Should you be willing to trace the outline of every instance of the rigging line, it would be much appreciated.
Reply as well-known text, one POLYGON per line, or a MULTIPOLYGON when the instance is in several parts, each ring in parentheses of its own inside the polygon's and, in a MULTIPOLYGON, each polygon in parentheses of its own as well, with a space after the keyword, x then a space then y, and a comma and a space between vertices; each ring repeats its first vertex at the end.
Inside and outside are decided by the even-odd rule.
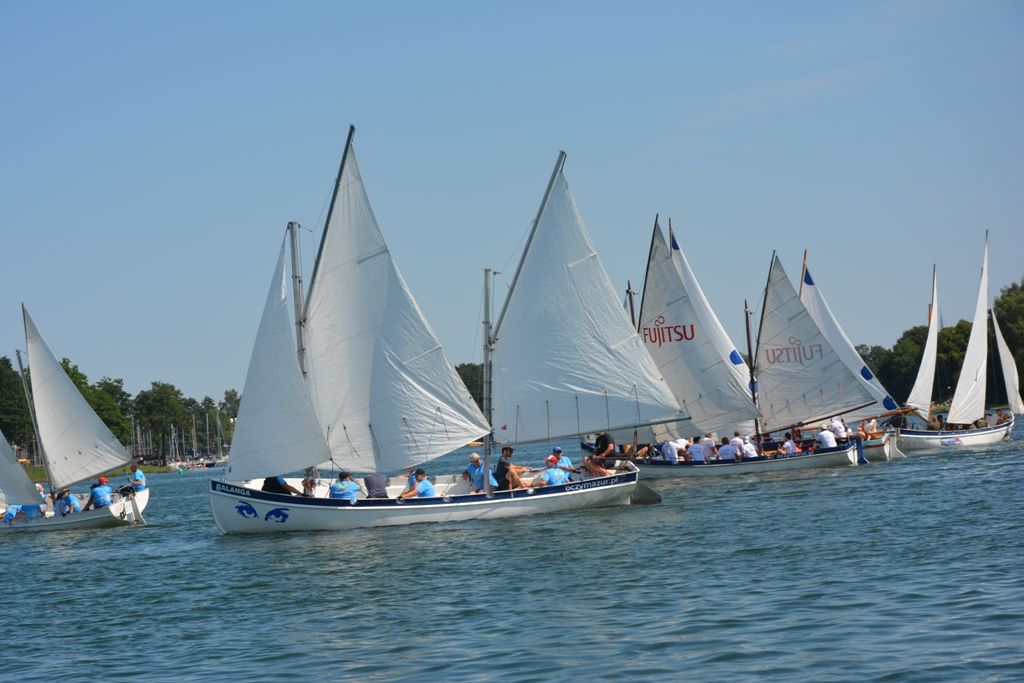
MULTIPOLYGON (((427 455, 425 451, 421 450, 414 433, 409 424, 407 419, 403 416, 402 420, 405 425, 410 438, 412 441, 417 451, 423 454, 423 459, 422 457, 421 463, 425 463, 428 459, 427 455)), ((372 427, 371 429, 371 436, 372 434, 372 427)))
MULTIPOLYGON (((356 455, 357 459, 362 459, 362 457, 358 450, 355 446, 348 432, 347 427, 344 423, 342 427, 349 445, 352 450, 356 455)), ((375 439, 373 436, 372 427, 370 431, 371 437, 375 439)), ((330 461, 333 463, 333 453, 330 461)))

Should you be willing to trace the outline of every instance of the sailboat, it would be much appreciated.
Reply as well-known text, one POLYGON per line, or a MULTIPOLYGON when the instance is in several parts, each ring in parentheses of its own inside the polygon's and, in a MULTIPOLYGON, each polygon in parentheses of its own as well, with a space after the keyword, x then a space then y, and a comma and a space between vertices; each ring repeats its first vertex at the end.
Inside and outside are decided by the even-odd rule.
POLYGON ((367 498, 361 493, 354 502, 327 498, 323 481, 313 498, 261 491, 261 479, 317 465, 350 471, 382 473, 423 464, 491 433, 491 427, 465 387, 412 296, 384 240, 369 203, 352 144, 354 128, 349 131, 309 289, 304 304, 297 247, 297 224, 289 224, 296 323, 290 321, 284 243, 280 250, 251 357, 238 414, 231 458, 222 478, 211 481, 210 498, 214 519, 223 533, 261 533, 283 531, 326 530, 516 516, 627 502, 636 485, 636 472, 542 488, 471 493, 468 482, 457 476, 433 476, 437 496, 405 499, 395 497, 405 489, 406 476, 388 479, 388 498, 367 498))
MULTIPOLYGON (((22 367, 22 375, 34 428, 50 486, 53 491, 68 488, 131 462, 132 457, 96 414, 60 365, 41 336, 27 309, 23 306, 23 316, 30 369, 28 382, 22 367)), ((0 525, 0 531, 43 531, 94 528, 145 523, 142 513, 148 503, 149 488, 127 494, 114 493, 112 505, 62 517, 50 514, 26 521, 16 521, 10 525, 0 525)), ((24 484, 7 467, 1 484, 22 490, 24 484)), ((40 503, 38 493, 33 504, 40 503)), ((82 504, 89 498, 80 496, 82 504)))
MULTIPOLYGON (((846 414, 845 419, 852 424, 857 421, 890 416, 898 413, 902 410, 863 360, 837 320, 822 291, 812 276, 807 265, 807 255, 805 250, 799 291, 800 299, 818 328, 827 339, 841 360, 874 399, 870 405, 846 414)), ((902 455, 896 445, 895 433, 884 429, 879 435, 863 440, 864 455, 869 462, 888 459, 902 455)))
MULTIPOLYGON (((965 428, 930 430, 904 428, 898 429, 898 444, 902 450, 931 450, 954 447, 992 444, 1009 438, 1015 422, 1014 416, 1024 411, 1020 396, 1016 367, 993 313, 992 317, 1011 409, 1010 419, 1002 424, 992 424, 987 420, 984 406, 986 391, 988 295, 988 238, 986 234, 979 289, 971 332, 959 378, 946 421, 947 425, 978 425, 965 428)), ((933 270, 933 285, 928 334, 920 368, 915 383, 906 403, 915 408, 924 419, 929 419, 931 412, 931 397, 936 364, 938 325, 936 280, 933 270)))

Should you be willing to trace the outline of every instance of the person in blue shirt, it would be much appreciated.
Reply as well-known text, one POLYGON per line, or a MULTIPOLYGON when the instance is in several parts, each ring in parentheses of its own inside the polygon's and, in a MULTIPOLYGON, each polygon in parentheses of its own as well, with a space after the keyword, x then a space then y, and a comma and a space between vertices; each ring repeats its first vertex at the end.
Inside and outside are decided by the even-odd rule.
POLYGON ((139 467, 137 463, 132 463, 130 467, 130 471, 128 475, 129 483, 133 491, 138 492, 144 490, 146 487, 146 478, 144 472, 139 467))
POLYGON ((19 515, 22 509, 22 505, 9 505, 6 509, 5 513, 0 522, 10 525, 19 515))
POLYGON ((81 506, 75 496, 70 494, 69 489, 64 489, 58 494, 54 504, 55 515, 61 517, 81 511, 81 506))
MULTIPOLYGON (((478 493, 484 491, 484 477, 485 469, 480 455, 473 452, 470 456, 470 461, 465 470, 462 476, 470 482, 470 488, 473 493, 478 493)), ((496 489, 498 485, 497 481, 493 474, 488 472, 490 484, 492 490, 496 489)))
POLYGON ((544 459, 547 467, 539 476, 535 478, 531 484, 532 488, 568 483, 569 479, 569 474, 558 466, 558 457, 553 454, 544 459))
POLYGON ((414 482, 412 488, 400 495, 402 498, 425 497, 432 497, 437 496, 431 482, 427 479, 425 470, 420 468, 413 471, 414 482))
POLYGON ((338 474, 338 481, 331 485, 330 490, 330 498, 351 501, 355 501, 358 494, 362 491, 365 493, 364 489, 356 482, 352 478, 350 473, 343 471, 338 474))
POLYGON ((574 467, 568 456, 564 455, 562 448, 556 446, 553 449, 552 454, 558 459, 557 466, 564 471, 569 472, 579 472, 578 468, 574 467))
POLYGON ((99 476, 97 484, 91 487, 90 499, 84 507, 83 511, 108 507, 112 502, 112 489, 109 485, 109 479, 105 476, 99 476))

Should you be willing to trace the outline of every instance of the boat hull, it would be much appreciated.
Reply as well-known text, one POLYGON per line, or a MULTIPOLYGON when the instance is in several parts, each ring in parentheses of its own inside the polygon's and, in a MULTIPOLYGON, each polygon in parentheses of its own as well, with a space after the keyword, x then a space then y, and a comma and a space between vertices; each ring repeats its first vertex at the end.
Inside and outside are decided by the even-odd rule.
POLYGON ((863 441, 864 455, 866 460, 870 463, 875 463, 899 457, 903 457, 896 445, 896 438, 894 432, 884 432, 881 437, 873 439, 868 439, 863 441))
POLYGON ((977 446, 994 444, 1009 438, 1015 423, 1012 418, 1009 422, 992 427, 963 430, 949 430, 935 431, 902 429, 898 431, 898 447, 904 451, 941 451, 953 448, 977 446))
POLYGON ((60 531, 104 528, 146 523, 141 513, 148 503, 149 489, 147 488, 131 497, 117 497, 110 506, 60 517, 54 516, 25 521, 16 521, 10 524, 0 524, 0 533, 28 533, 48 531, 60 531))
POLYGON ((259 491, 255 482, 240 483, 212 480, 210 484, 211 509, 218 526, 224 534, 245 534, 295 531, 342 530, 371 527, 450 522, 478 519, 496 519, 580 509, 628 504, 637 484, 639 471, 631 464, 628 471, 609 476, 542 488, 511 491, 494 491, 491 496, 456 491, 446 494, 456 483, 434 485, 444 495, 428 498, 396 499, 360 499, 354 502, 325 498, 309 498, 259 491))
POLYGON ((721 476, 734 474, 759 473, 829 467, 856 464, 858 456, 855 443, 851 442, 848 446, 803 455, 775 458, 761 458, 757 460, 746 460, 738 462, 729 461, 700 463, 688 462, 670 463, 656 460, 636 463, 645 479, 658 478, 701 476, 721 476))

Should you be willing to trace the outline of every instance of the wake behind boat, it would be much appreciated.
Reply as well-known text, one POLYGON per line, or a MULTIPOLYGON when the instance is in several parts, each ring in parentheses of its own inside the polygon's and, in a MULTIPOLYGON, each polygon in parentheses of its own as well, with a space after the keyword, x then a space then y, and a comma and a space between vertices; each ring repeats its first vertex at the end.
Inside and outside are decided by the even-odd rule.
MULTIPOLYGON (((462 382, 412 296, 393 259, 376 222, 356 162, 350 128, 308 294, 303 305, 295 223, 289 224, 297 335, 293 339, 282 244, 247 373, 230 460, 223 479, 211 481, 211 507, 218 527, 225 533, 257 533, 299 530, 326 530, 514 516, 627 503, 637 484, 637 469, 629 464, 609 475, 526 490, 473 492, 456 477, 434 477, 433 496, 395 498, 406 489, 407 479, 391 479, 386 498, 370 498, 362 491, 351 500, 297 496, 260 490, 260 479, 319 465, 354 472, 387 472, 428 462, 492 432, 490 426, 462 382)), ((560 214, 549 220, 544 208, 561 168, 557 168, 534 226, 534 232, 558 229, 560 214)))

